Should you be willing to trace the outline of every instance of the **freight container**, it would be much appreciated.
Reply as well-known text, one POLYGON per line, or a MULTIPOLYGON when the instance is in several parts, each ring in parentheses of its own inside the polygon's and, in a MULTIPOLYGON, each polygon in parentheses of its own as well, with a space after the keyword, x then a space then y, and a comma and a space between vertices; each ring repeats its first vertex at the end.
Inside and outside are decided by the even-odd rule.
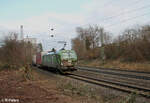
POLYGON ((43 51, 45 52, 40 52, 36 54, 36 62, 37 66, 41 66, 42 64, 42 56, 48 53, 48 51, 43 51))

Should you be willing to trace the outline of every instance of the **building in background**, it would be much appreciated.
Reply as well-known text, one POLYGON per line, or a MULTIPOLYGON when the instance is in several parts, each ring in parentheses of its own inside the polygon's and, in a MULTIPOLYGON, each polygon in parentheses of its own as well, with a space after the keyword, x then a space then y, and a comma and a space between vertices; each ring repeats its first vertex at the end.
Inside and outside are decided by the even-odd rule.
POLYGON ((20 28, 20 39, 23 40, 24 38, 23 25, 21 25, 20 28))
POLYGON ((23 42, 30 43, 34 46, 32 47, 35 47, 36 49, 37 45, 37 39, 35 38, 31 38, 28 37, 23 39, 25 41, 23 42))
POLYGON ((24 48, 28 48, 29 51, 27 51, 31 54, 29 55, 33 55, 32 56, 36 54, 37 48, 37 39, 36 38, 32 38, 26 37, 28 38, 24 38, 23 41, 29 45, 25 45, 27 46, 24 48), (30 44, 31 44, 31 45, 30 46, 30 44))
POLYGON ((36 45, 37 41, 36 38, 27 38, 29 37, 25 38, 24 39, 23 38, 24 42, 34 44, 32 45, 36 45))

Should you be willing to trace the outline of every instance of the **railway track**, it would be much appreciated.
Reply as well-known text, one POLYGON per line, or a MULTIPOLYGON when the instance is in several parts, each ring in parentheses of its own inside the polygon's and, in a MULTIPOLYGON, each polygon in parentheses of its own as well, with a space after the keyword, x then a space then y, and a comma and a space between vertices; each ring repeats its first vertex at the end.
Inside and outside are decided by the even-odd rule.
POLYGON ((80 70, 94 72, 101 74, 115 75, 116 76, 125 77, 138 79, 145 80, 150 80, 150 73, 149 72, 145 72, 133 71, 122 70, 110 69, 100 69, 96 68, 82 67, 76 67, 80 70))
POLYGON ((108 80, 100 79, 99 77, 99 79, 91 77, 80 75, 72 73, 71 72, 68 76, 68 77, 82 81, 93 84, 106 87, 109 88, 115 89, 121 91, 131 93, 137 93, 137 94, 147 98, 150 98, 150 88, 147 88, 134 85, 127 84, 120 82, 113 82, 108 80))
POLYGON ((117 71, 126 72, 130 72, 133 73, 131 72, 135 73, 139 73, 150 74, 150 72, 144 71, 130 70, 125 69, 121 69, 109 68, 105 68, 95 67, 81 66, 75 66, 78 68, 91 68, 89 69, 93 68, 96 69, 100 70, 98 69, 105 70, 110 71, 108 70, 117 71))
POLYGON ((115 89, 126 92, 130 93, 134 93, 133 92, 145 97, 150 98, 150 74, 148 73, 136 71, 119 70, 109 69, 102 69, 92 68, 82 67, 78 67, 78 71, 74 73, 70 73, 69 77, 75 79, 79 80, 93 84, 94 84, 110 88, 115 89))
MULTIPOLYGON (((71 73, 66 73, 70 75, 64 75, 70 78, 75 79, 86 82, 92 84, 101 86, 114 89, 125 92, 132 93, 137 93, 137 94, 147 98, 150 98, 150 81, 146 79, 146 80, 143 79, 141 82, 141 79, 130 77, 132 76, 126 77, 118 75, 111 74, 107 73, 106 74, 102 72, 97 72, 97 70, 93 69, 94 70, 89 70, 89 67, 87 71, 84 67, 84 69, 79 69, 78 71, 71 73), (144 84, 149 83, 149 85, 147 86, 137 84, 140 83, 144 84), (145 82, 143 81, 147 81, 145 82), (135 80, 137 81, 134 81, 135 80)), ((138 76, 137 74, 136 76, 138 76)))

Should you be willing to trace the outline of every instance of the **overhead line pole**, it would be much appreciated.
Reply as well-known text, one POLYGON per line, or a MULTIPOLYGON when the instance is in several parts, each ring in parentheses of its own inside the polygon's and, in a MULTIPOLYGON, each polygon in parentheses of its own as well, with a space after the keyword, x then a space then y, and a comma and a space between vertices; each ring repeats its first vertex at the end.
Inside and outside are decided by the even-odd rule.
POLYGON ((101 52, 100 56, 101 54, 102 64, 106 63, 105 62, 105 55, 104 42, 104 32, 101 31, 100 37, 101 41, 101 47, 100 54, 101 52))

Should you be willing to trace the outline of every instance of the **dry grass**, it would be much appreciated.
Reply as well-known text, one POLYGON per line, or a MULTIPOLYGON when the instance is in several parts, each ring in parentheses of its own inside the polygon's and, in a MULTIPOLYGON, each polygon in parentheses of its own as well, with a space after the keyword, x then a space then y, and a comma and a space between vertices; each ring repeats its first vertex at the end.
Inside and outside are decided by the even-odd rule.
POLYGON ((88 85, 84 83, 81 83, 75 80, 71 80, 61 79, 61 80, 57 82, 57 88, 63 92, 64 94, 69 96, 82 98, 83 101, 84 99, 84 103, 92 103, 90 102, 97 103, 104 103, 104 100, 102 96, 98 93, 97 92, 96 88, 93 88, 88 85))
POLYGON ((126 70, 135 70, 142 71, 146 71, 150 72, 150 62, 139 63, 135 63, 134 61, 134 63, 120 62, 119 60, 113 61, 106 61, 105 64, 101 64, 103 63, 99 60, 91 60, 89 61, 79 61, 79 65, 82 66, 96 67, 109 68, 119 69, 126 70))
POLYGON ((111 94, 107 94, 107 96, 104 96, 103 93, 100 93, 99 90, 100 89, 93 86, 91 86, 85 83, 80 82, 75 80, 65 79, 61 78, 63 79, 60 79, 57 83, 57 88, 63 92, 64 94, 65 95, 70 96, 76 98, 80 98, 81 101, 82 99, 82 103, 136 103, 136 96, 138 96, 134 93, 132 93, 128 95, 122 96, 118 96, 111 94))
POLYGON ((136 103, 136 94, 135 93, 131 93, 131 94, 125 97, 118 102, 116 103, 136 103))

